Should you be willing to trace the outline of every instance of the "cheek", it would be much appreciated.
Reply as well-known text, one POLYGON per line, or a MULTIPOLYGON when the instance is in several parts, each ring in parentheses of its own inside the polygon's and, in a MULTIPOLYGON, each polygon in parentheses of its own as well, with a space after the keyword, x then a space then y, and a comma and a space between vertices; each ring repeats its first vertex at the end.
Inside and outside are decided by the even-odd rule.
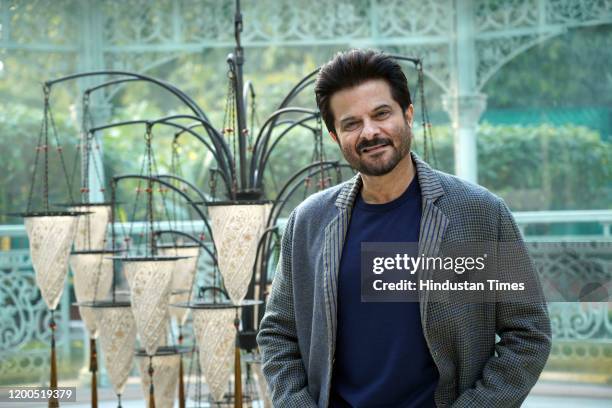
POLYGON ((399 125, 394 127, 394 132, 392 133, 396 136, 397 142, 400 142, 407 138, 407 139, 411 139, 411 135, 410 128, 406 125, 399 125))
POLYGON ((340 144, 340 148, 344 157, 347 158, 353 157, 357 156, 357 152, 356 154, 355 149, 354 143, 352 146, 348 141, 345 140, 344 142, 340 144))
POLYGON ((351 135, 349 136, 344 136, 341 140, 339 139, 338 143, 342 151, 350 151, 350 150, 355 148, 355 146, 357 138, 351 135))
POLYGON ((340 145, 342 151, 345 156, 348 154, 350 155, 352 152, 352 148, 351 150, 350 146, 345 143, 340 145))

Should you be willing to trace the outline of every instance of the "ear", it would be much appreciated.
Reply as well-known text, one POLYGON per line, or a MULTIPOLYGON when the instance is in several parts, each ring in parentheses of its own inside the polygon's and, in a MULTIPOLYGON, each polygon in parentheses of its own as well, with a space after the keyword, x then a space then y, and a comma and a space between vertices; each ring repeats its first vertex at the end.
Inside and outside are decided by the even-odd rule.
POLYGON ((330 131, 329 132, 330 137, 335 141, 333 142, 335 142, 339 144, 338 138, 336 134, 334 132, 330 131))
POLYGON ((410 104, 404 113, 405 119, 407 123, 411 126, 412 126, 413 121, 413 117, 414 109, 412 104, 410 104))

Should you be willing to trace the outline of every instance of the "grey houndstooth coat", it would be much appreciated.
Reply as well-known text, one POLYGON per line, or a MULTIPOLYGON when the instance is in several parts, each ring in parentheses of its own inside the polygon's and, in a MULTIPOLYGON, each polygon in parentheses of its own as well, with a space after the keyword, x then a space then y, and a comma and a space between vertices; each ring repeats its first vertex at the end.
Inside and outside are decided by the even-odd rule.
MULTIPOLYGON (((455 305, 447 302, 428 302, 428 292, 419 292, 420 308, 423 332, 440 377, 434 397, 438 407, 519 407, 535 383, 548 358, 550 347, 550 323, 537 276, 510 211, 501 199, 481 187, 433 169, 412 153, 421 189, 422 211, 418 252, 435 257, 445 245, 473 241, 518 242, 517 249, 508 260, 500 257, 500 268, 506 267, 526 284, 537 288, 536 295, 527 302, 464 303, 455 305)), ((328 407, 336 338, 337 276, 340 258, 353 204, 362 184, 358 174, 349 181, 310 196, 293 211, 288 221, 282 241, 281 256, 257 339, 262 357, 263 369, 275 407, 328 407)))

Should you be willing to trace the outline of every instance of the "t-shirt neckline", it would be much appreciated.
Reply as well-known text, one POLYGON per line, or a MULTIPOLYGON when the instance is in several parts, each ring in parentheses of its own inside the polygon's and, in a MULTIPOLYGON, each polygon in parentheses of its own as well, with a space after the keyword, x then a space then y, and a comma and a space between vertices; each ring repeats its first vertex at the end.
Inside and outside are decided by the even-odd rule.
POLYGON ((358 194, 355 203, 355 207, 361 210, 376 212, 384 212, 399 207, 411 198, 420 198, 420 188, 417 175, 415 174, 405 191, 397 198, 389 202, 381 204, 376 204, 366 203, 361 196, 361 190, 358 194))

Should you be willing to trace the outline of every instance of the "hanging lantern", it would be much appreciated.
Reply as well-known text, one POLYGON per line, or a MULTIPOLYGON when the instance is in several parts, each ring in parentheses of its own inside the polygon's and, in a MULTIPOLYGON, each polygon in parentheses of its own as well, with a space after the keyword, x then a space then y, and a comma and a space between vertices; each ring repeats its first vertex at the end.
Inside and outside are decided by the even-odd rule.
POLYGON ((103 352, 104 362, 107 368, 108 376, 114 391, 119 396, 122 394, 130 372, 132 367, 134 352, 134 348, 136 337, 136 324, 129 303, 121 303, 115 302, 106 307, 99 303, 94 309, 97 316, 99 330, 101 347, 103 352))
MULTIPOLYGON (((114 251, 104 251, 107 226, 109 222, 111 209, 109 204, 84 204, 72 207, 74 211, 85 213, 77 218, 77 222, 73 251, 70 258, 70 264, 74 277, 74 285, 75 295, 78 303, 88 302, 105 299, 109 292, 112 284, 112 261, 106 257, 114 251)), ((97 338, 95 316, 91 309, 79 306, 80 315, 92 339, 97 338)))
POLYGON ((112 285, 113 273, 113 261, 107 257, 113 253, 110 251, 91 251, 88 253, 73 253, 70 258, 70 265, 74 275, 74 288, 80 315, 91 338, 95 340, 98 336, 97 316, 91 308, 79 305, 88 302, 93 302, 97 300, 105 300, 108 296, 112 285))
POLYGON ((252 272, 257 250, 257 246, 272 204, 267 203, 239 204, 225 204, 209 203, 209 212, 213 234, 213 238, 217 251, 219 268, 223 277, 224 285, 231 300, 236 305, 240 304, 245 297, 252 278, 252 272))
MULTIPOLYGON (((184 246, 163 248, 162 253, 167 256, 177 256, 183 258, 176 261, 172 275, 171 291, 169 303, 172 304, 184 303, 188 301, 191 295, 198 264, 200 250, 199 246, 184 246)), ((180 326, 184 325, 187 319, 189 308, 184 308, 170 307, 170 314, 180 326)))
POLYGON ((151 377, 149 373, 149 367, 153 366, 153 375, 155 408, 172 408, 174 405, 179 377, 179 367, 181 359, 181 354, 172 347, 160 348, 154 357, 149 357, 145 354, 138 354, 138 364, 141 376, 141 385, 146 401, 146 406, 150 406, 151 377))
POLYGON ((41 291, 42 297, 50 310, 55 310, 61 297, 68 268, 68 260, 76 229, 76 217, 70 213, 57 213, 60 215, 25 216, 25 227, 28 235, 31 257, 37 284, 41 291))
POLYGON ((130 288, 132 307, 138 333, 141 343, 148 355, 154 355, 158 347, 165 341, 166 329, 168 322, 169 297, 171 290, 172 274, 177 257, 146 257, 141 258, 123 258, 124 272, 130 288))
POLYGON ((192 311, 194 331, 198 345, 200 364, 214 401, 221 401, 227 388, 227 384, 233 371, 234 349, 236 338, 236 329, 234 325, 235 310, 230 308, 199 308, 192 311))
POLYGON ((77 251, 104 249, 105 245, 106 232, 110 218, 110 213, 111 209, 109 204, 86 204, 72 207, 73 211, 82 212, 85 214, 78 217, 75 237, 74 242, 74 250, 77 251))

